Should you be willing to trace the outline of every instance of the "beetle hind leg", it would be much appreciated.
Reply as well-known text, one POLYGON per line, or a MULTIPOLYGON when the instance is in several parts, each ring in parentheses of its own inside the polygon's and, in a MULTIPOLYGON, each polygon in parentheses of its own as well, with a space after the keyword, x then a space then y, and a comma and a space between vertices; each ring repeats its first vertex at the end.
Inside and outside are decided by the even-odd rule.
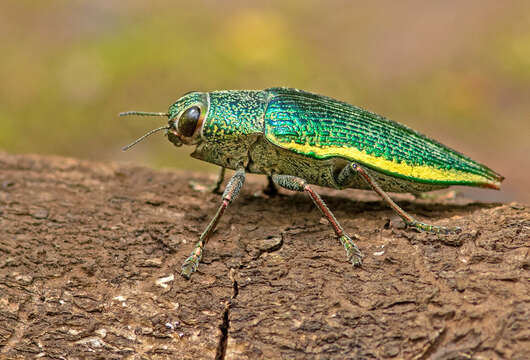
POLYGON ((350 237, 346 233, 340 224, 319 195, 310 187, 305 180, 291 175, 273 175, 272 180, 279 186, 293 191, 306 192, 328 220, 333 228, 339 240, 346 250, 348 260, 351 261, 354 266, 358 266, 362 264, 362 255, 359 249, 350 237))
POLYGON ((337 177, 337 182, 339 186, 346 186, 350 183, 352 178, 360 175, 367 183, 405 222, 409 226, 421 231, 446 234, 451 233, 457 233, 461 231, 461 229, 457 227, 451 228, 423 223, 418 221, 412 216, 399 207, 381 187, 377 183, 363 167, 355 163, 351 163, 341 171, 337 177))

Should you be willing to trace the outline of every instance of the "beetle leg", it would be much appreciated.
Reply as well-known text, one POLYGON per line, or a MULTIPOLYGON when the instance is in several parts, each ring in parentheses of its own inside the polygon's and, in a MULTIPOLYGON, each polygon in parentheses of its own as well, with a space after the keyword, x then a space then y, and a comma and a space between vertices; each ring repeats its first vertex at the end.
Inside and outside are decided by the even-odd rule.
POLYGON ((199 192, 207 192, 211 191, 213 193, 217 194, 221 194, 220 189, 225 177, 225 168, 221 167, 218 177, 214 185, 208 186, 205 185, 199 182, 194 181, 190 181, 189 184, 192 189, 199 192))
POLYGON ((278 191, 273 180, 271 176, 267 176, 267 185, 265 189, 264 188, 263 193, 271 197, 273 197, 277 195, 278 193, 278 191))
MULTIPOLYGON (((270 197, 273 197, 277 195, 278 191, 273 181, 271 176, 267 176, 267 184, 264 190, 262 192, 270 197)), ((224 181, 226 168, 222 166, 217 179, 217 180, 211 191, 216 194, 221 194, 220 189, 224 181)))
POLYGON ((362 265, 362 254, 351 238, 347 235, 340 224, 319 195, 309 186, 305 180, 291 175, 273 175, 272 178, 277 185, 290 190, 302 192, 306 192, 330 223, 340 241, 346 250, 348 260, 352 262, 353 265, 362 265))
POLYGON ((242 186, 243 186, 245 179, 245 172, 243 168, 239 168, 234 174, 230 180, 222 196, 222 202, 214 216, 201 235, 191 254, 184 262, 181 269, 181 274, 185 277, 189 279, 193 273, 197 270, 200 261, 202 257, 204 247, 209 237, 214 230, 219 220, 230 203, 236 199, 242 186))
POLYGON ((220 189, 225 177, 225 172, 226 168, 225 167, 221 167, 218 177, 218 178, 212 190, 213 193, 217 194, 221 194, 220 191, 220 189))
POLYGON ((455 232, 460 232, 461 228, 447 228, 442 226, 432 225, 417 221, 414 217, 410 215, 398 206, 390 197, 387 193, 383 191, 377 183, 363 167, 354 163, 350 163, 347 167, 342 170, 338 177, 339 184, 342 182, 347 182, 349 177, 354 176, 357 174, 361 175, 374 191, 380 195, 383 199, 405 222, 409 226, 416 228, 416 229, 433 233, 443 233, 445 234, 455 232))

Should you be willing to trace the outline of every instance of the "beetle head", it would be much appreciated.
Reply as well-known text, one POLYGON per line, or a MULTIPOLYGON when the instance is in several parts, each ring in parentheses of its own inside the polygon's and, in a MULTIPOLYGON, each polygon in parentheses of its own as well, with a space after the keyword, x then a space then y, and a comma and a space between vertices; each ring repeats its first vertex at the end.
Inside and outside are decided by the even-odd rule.
POLYGON ((201 134, 204 121, 208 108, 206 93, 194 92, 186 94, 179 99, 169 108, 168 115, 169 119, 167 135, 170 142, 177 146, 184 144, 190 145, 197 144, 201 141, 201 134))
POLYGON ((131 111, 120 113, 120 116, 132 115, 149 116, 166 116, 169 118, 168 125, 150 131, 130 144, 122 148, 125 151, 152 134, 165 129, 169 140, 176 146, 180 146, 184 144, 190 145, 197 144, 201 141, 201 132, 203 124, 208 108, 208 101, 206 93, 192 92, 186 94, 176 101, 169 109, 168 113, 149 112, 131 111))

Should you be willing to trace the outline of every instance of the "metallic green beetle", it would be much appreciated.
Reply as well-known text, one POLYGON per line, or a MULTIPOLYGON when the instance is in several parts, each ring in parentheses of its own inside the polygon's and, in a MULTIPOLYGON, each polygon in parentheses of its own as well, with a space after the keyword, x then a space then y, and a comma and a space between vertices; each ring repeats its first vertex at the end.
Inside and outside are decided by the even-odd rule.
POLYGON ((327 97, 295 89, 283 88, 271 88, 262 91, 242 90, 187 93, 172 105, 167 113, 126 112, 119 115, 141 115, 168 116, 168 125, 151 131, 123 149, 125 150, 156 131, 165 130, 169 140, 176 146, 196 145, 192 157, 221 166, 222 171, 216 188, 222 183, 225 168, 236 170, 222 195, 222 204, 202 234, 194 249, 182 266, 182 275, 188 278, 195 272, 202 257, 204 246, 226 208, 237 196, 244 182, 246 173, 266 174, 274 184, 287 189, 307 193, 329 221, 353 265, 361 265, 362 254, 323 201, 309 184, 313 184, 336 189, 353 188, 374 190, 412 227, 429 232, 446 233, 460 230, 422 223, 403 211, 385 192, 404 192, 419 193, 447 187, 451 185, 464 185, 499 189, 503 177, 485 166, 403 125, 346 103, 327 97))

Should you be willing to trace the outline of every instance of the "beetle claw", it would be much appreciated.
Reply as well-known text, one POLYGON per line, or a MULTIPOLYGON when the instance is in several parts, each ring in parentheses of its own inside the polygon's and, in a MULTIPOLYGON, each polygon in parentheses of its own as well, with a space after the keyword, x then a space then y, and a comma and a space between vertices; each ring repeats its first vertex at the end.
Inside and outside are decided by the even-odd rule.
POLYGON ((359 249, 351 239, 348 235, 343 235, 339 237, 339 240, 343 245, 346 251, 348 261, 350 261, 351 262, 353 266, 358 266, 362 265, 362 260, 363 256, 360 250, 359 249))
POLYGON ((189 280, 190 279, 192 274, 197 270, 200 259, 196 256, 192 255, 186 259, 181 267, 181 275, 187 279, 189 280))
POLYGON ((421 222, 413 221, 415 222, 411 222, 407 223, 407 225, 419 231, 423 231, 436 234, 443 234, 447 235, 448 234, 454 233, 458 234, 463 230, 459 227, 447 227, 435 225, 432 225, 421 222))
POLYGON ((184 263, 181 268, 181 275, 187 279, 189 280, 190 279, 192 274, 196 271, 197 266, 195 264, 191 263, 184 263))

